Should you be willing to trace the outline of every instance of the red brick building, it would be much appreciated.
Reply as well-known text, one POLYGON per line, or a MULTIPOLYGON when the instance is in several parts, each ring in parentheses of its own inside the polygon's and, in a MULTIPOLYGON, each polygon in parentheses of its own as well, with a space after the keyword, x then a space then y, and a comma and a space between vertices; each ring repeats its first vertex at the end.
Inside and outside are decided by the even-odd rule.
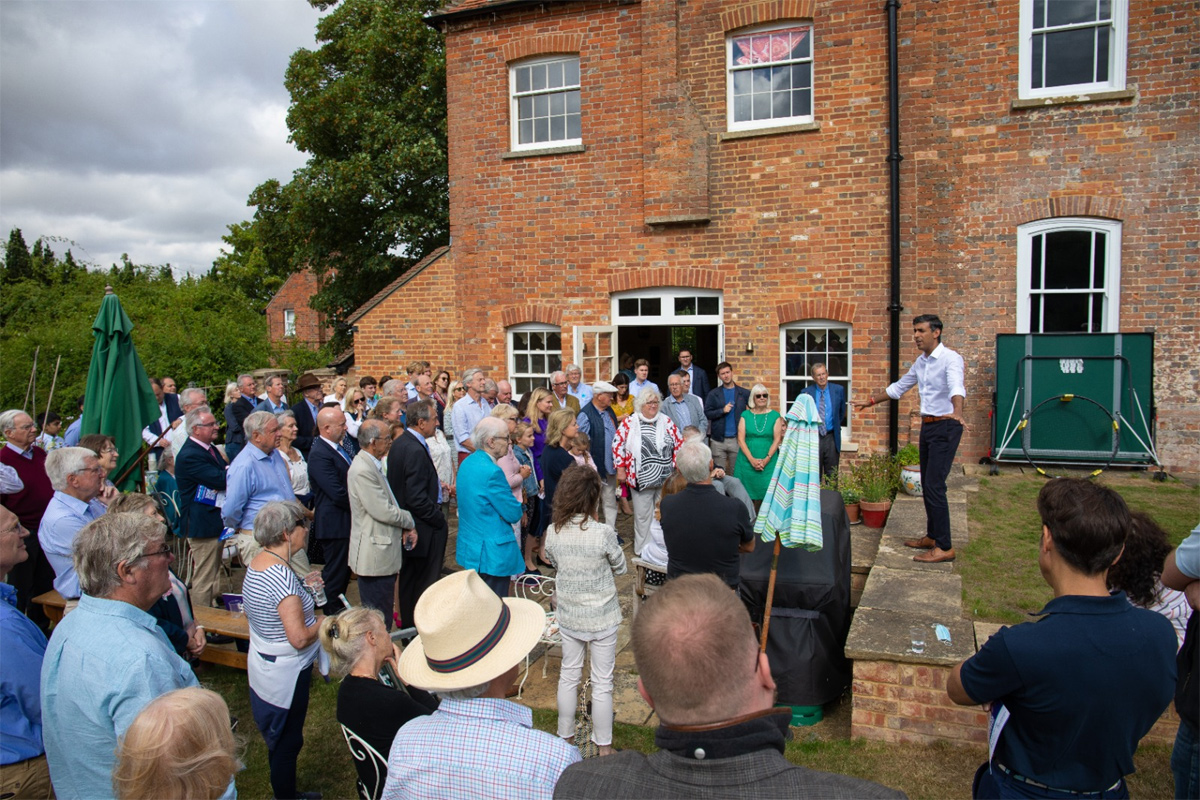
MULTIPOLYGON (((727 358, 742 385, 763 382, 782 407, 806 384, 809 363, 827 361, 832 378, 856 394, 887 384, 890 336, 888 18, 883 4, 803 0, 590 2, 464 0, 432 18, 446 34, 452 243, 388 286, 354 315, 356 367, 369 374, 392 372, 418 356, 454 368, 479 364, 525 391, 560 363, 580 362, 588 378, 614 372, 617 353, 648 358, 661 385, 682 343, 708 371, 727 358)), ((1155 387, 1160 457, 1170 468, 1200 472, 1200 364, 1196 330, 1200 101, 1194 50, 1200 27, 1191 3, 1114 1, 1088 11, 1077 3, 926 2, 906 3, 899 13, 901 370, 914 359, 908 324, 915 313, 938 312, 946 323, 945 342, 967 358, 968 416, 973 426, 958 453, 967 462, 988 454, 996 333, 1065 330, 1156 331, 1155 387)), ((887 443, 887 413, 851 413, 844 440, 869 451, 887 443)), ((912 392, 900 406, 902 423, 916 402, 912 392)))
POLYGON ((290 339, 316 347, 322 346, 331 338, 332 332, 323 315, 310 307, 309 302, 319 289, 318 279, 311 270, 307 269, 289 276, 268 304, 265 312, 268 319, 270 341, 276 345, 290 339))

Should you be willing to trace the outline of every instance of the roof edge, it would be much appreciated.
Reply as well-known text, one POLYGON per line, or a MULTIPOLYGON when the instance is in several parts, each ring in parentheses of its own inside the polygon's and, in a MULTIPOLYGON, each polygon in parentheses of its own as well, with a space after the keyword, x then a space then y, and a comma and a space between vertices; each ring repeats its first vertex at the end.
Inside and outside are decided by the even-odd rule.
POLYGON ((365 315, 393 293, 419 274, 450 251, 450 246, 446 245, 436 249, 385 287, 355 311, 346 321, 346 325, 354 325, 365 315))

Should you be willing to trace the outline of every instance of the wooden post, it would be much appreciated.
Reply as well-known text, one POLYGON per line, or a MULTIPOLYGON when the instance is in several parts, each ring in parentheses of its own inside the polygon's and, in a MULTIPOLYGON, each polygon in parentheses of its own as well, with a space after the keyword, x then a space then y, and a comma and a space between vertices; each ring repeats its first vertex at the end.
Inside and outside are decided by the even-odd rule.
POLYGON ((775 539, 770 573, 763 618, 760 650, 765 653, 768 637, 769 625, 777 574, 778 561, 781 550, 781 538, 777 531, 775 539))

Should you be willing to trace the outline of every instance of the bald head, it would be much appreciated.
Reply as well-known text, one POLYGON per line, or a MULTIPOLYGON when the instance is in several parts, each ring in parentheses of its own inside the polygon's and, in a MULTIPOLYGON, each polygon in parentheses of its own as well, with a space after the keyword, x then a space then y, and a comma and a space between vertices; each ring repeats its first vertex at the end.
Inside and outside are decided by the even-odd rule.
POLYGON ((671 724, 707 724, 772 707, 774 686, 765 657, 759 654, 749 614, 737 596, 717 575, 684 575, 669 582, 642 605, 632 627, 632 644, 639 673, 639 687, 664 722, 671 724))
POLYGON ((330 407, 319 410, 317 417, 317 425, 321 436, 335 442, 340 442, 346 430, 345 415, 341 409, 336 407, 330 407))

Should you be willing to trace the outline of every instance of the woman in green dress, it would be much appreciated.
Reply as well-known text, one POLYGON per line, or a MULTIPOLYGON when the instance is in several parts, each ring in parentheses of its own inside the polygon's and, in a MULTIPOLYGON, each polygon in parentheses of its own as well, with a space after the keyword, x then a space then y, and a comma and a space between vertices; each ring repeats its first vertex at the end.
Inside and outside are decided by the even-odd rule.
POLYGON ((781 415, 770 407, 769 393, 762 384, 755 384, 751 390, 751 405, 739 419, 737 433, 739 449, 734 471, 735 476, 743 483, 757 509, 767 493, 783 437, 783 423, 781 415))

